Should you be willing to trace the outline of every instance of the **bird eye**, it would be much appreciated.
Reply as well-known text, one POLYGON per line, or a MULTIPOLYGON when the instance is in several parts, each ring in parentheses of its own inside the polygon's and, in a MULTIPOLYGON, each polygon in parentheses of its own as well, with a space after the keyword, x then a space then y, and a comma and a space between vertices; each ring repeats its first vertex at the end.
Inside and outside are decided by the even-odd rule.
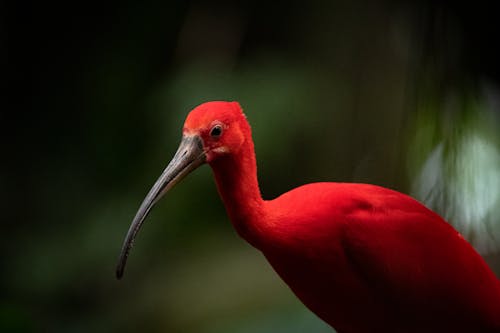
POLYGON ((222 133, 222 126, 218 124, 214 126, 213 126, 210 132, 210 136, 216 138, 220 137, 222 133))

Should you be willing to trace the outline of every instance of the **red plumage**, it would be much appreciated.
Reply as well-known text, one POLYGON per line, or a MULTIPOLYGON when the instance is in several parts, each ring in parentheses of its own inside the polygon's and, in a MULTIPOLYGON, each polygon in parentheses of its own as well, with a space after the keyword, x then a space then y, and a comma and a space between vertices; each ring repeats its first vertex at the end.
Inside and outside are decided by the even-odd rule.
POLYGON ((319 183, 304 186, 287 193, 269 203, 271 214, 277 214, 275 232, 266 232, 272 235, 261 249, 275 269, 295 293, 310 309, 341 332, 500 332, 500 284, 484 261, 459 233, 437 215, 406 195, 380 187, 362 184, 319 183))
POLYGON ((272 200, 263 200, 258 186, 255 156, 250 127, 237 102, 211 102, 200 105, 189 114, 184 127, 184 136, 201 138, 203 154, 213 170, 218 189, 234 227, 241 236, 262 252, 279 275, 306 306, 341 333, 350 332, 500 332, 500 282, 481 257, 457 231, 436 214, 412 198, 398 192, 373 185, 342 183, 314 183, 296 188, 272 200), (217 125, 222 128, 222 134, 215 137, 213 129, 217 125))

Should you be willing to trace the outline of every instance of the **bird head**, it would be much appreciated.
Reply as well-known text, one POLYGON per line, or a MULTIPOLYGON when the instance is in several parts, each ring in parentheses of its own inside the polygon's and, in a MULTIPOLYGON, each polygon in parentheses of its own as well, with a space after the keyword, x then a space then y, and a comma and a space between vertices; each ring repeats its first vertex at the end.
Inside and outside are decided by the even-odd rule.
POLYGON ((245 140, 245 136, 241 125, 246 124, 246 120, 240 106, 237 102, 222 102, 216 101, 214 102, 208 102, 200 105, 190 112, 184 124, 183 133, 183 138, 196 137, 201 141, 207 164, 211 162, 220 156, 235 153, 239 150, 245 140))
POLYGON ((184 177, 202 164, 213 162, 222 156, 237 153, 245 141, 245 128, 248 124, 239 104, 235 102, 224 102, 216 101, 201 104, 190 112, 184 124, 182 140, 174 156, 153 186, 143 201, 132 222, 125 238, 116 271, 116 275, 118 279, 122 278, 127 259, 135 238, 150 210, 161 198, 168 191, 184 177))

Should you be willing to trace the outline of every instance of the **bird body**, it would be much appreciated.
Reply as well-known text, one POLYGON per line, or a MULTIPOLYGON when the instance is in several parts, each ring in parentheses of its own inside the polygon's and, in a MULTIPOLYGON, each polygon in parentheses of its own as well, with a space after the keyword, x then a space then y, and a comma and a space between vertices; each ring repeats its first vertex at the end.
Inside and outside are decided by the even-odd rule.
POLYGON ((174 158, 146 198, 133 222, 126 240, 117 274, 120 277, 134 237, 152 205, 174 184, 195 167, 205 162, 212 167, 218 189, 231 221, 239 235, 262 252, 274 269, 306 306, 340 333, 385 332, 500 332, 500 282, 481 257, 459 233, 438 215, 407 195, 375 185, 346 183, 315 183, 302 186, 285 193, 274 200, 263 200, 259 189, 254 148, 250 127, 237 102, 211 102, 200 105, 189 114, 183 130, 184 141, 191 141, 190 148, 180 147, 174 158))
POLYGON ((445 331, 466 332, 500 332, 500 284, 483 260, 455 230, 438 216, 408 196, 383 188, 366 184, 318 183, 304 186, 287 193, 269 203, 270 211, 275 212, 273 232, 266 232, 266 244, 262 244, 262 251, 273 267, 305 305, 340 332, 441 332, 445 331), (291 215, 294 219, 283 219, 291 215))

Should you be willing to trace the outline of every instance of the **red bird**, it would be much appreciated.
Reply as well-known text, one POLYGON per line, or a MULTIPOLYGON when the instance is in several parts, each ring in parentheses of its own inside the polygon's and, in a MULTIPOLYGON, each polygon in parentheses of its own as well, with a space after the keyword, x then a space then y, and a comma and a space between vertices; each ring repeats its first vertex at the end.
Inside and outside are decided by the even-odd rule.
POLYGON ((232 222, 239 235, 263 253, 274 269, 306 306, 340 333, 351 332, 500 332, 500 282, 482 258, 462 236, 438 215, 407 195, 374 185, 345 183, 316 183, 298 187, 272 200, 263 200, 258 185, 255 154, 250 127, 239 104, 235 102, 209 102, 196 107, 188 116, 184 125, 182 142, 174 157, 148 194, 135 216, 124 242, 117 270, 117 278, 122 277, 127 257, 137 233, 150 209, 166 192, 187 174, 205 162, 212 167, 219 192, 232 222))

